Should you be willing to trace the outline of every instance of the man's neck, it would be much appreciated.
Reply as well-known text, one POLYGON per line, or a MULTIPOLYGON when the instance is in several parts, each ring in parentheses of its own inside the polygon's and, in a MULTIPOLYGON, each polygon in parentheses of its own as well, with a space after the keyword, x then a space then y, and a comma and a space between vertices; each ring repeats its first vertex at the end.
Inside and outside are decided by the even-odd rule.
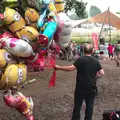
POLYGON ((85 56, 91 56, 91 54, 85 54, 85 56))

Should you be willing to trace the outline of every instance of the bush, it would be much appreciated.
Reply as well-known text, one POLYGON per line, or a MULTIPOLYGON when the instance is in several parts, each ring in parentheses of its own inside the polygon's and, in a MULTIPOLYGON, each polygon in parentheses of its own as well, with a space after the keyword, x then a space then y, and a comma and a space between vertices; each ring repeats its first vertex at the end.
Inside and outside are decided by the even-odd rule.
POLYGON ((71 37, 71 41, 75 41, 77 43, 87 42, 91 42, 92 40, 88 37, 71 37))

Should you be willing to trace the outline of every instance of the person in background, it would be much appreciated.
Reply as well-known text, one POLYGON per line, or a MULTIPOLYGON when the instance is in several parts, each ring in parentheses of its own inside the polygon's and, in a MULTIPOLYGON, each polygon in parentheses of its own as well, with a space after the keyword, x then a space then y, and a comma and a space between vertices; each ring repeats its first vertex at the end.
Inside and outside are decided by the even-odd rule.
POLYGON ((113 60, 113 56, 114 48, 112 44, 109 44, 108 46, 108 50, 109 58, 111 58, 111 60, 113 60))
POLYGON ((84 56, 82 56, 75 61, 72 65, 68 66, 63 66, 55 65, 54 69, 55 68, 57 70, 68 71, 72 71, 76 69, 77 69, 76 84, 74 96, 74 107, 72 116, 72 120, 80 120, 80 110, 83 102, 85 99, 86 104, 85 119, 83 120, 92 120, 93 110, 94 103, 95 97, 97 93, 97 87, 96 85, 97 79, 101 78, 104 74, 104 70, 103 70, 101 65, 99 61, 95 58, 91 56, 91 55, 93 51, 93 45, 90 43, 86 43, 84 47, 84 56))
POLYGON ((80 48, 78 44, 76 44, 75 49, 75 60, 79 58, 79 50, 80 48))
POLYGON ((108 52, 108 43, 106 42, 104 46, 104 51, 105 59, 107 59, 109 57, 108 52))
POLYGON ((100 60, 105 60, 104 47, 103 43, 102 45, 101 43, 99 47, 100 51, 100 60))
POLYGON ((83 56, 84 54, 84 45, 85 44, 81 43, 80 48, 80 56, 83 56))
POLYGON ((114 51, 117 57, 116 60, 117 67, 118 66, 120 65, 120 40, 118 40, 117 44, 115 46, 114 51))
POLYGON ((75 60, 76 55, 76 51, 77 45, 74 40, 71 45, 72 51, 72 59, 75 60))
POLYGON ((99 56, 96 50, 94 48, 92 55, 91 56, 96 58, 99 59, 99 56))

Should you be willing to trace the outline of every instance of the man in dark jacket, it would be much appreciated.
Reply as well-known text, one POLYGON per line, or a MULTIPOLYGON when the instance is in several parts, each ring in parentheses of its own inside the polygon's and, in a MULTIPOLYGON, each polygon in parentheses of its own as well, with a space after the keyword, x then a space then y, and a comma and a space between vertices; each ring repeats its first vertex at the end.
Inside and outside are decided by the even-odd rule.
POLYGON ((95 58, 91 56, 93 49, 93 45, 89 43, 84 45, 84 53, 85 55, 77 59, 73 64, 74 65, 66 66, 60 66, 56 65, 55 68, 56 70, 71 71, 77 69, 76 85, 74 97, 74 107, 72 116, 72 120, 80 120, 80 110, 83 102, 85 99, 86 104, 85 119, 83 120, 92 120, 93 108, 95 98, 97 90, 96 83, 97 79, 103 76, 104 74, 104 70, 103 70, 101 65, 99 61, 95 58))

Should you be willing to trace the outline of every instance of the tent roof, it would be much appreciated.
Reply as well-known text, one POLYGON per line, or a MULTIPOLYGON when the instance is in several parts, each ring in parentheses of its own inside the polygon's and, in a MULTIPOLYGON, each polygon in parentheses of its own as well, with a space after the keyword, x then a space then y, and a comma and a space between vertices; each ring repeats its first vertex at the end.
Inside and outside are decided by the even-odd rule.
POLYGON ((92 17, 88 19, 88 22, 101 22, 107 24, 111 23, 110 24, 110 26, 112 26, 118 29, 120 29, 120 18, 115 15, 108 10, 104 12, 92 17))
POLYGON ((90 23, 88 22, 95 23, 100 23, 109 24, 110 22, 110 26, 114 27, 118 29, 120 29, 120 18, 108 10, 105 11, 105 12, 98 14, 97 15, 90 18, 76 21, 72 21, 73 23, 72 27, 73 25, 73 27, 83 23, 90 23))
POLYGON ((74 27, 80 24, 85 23, 86 23, 88 19, 84 19, 80 20, 72 20, 72 27, 74 27))

